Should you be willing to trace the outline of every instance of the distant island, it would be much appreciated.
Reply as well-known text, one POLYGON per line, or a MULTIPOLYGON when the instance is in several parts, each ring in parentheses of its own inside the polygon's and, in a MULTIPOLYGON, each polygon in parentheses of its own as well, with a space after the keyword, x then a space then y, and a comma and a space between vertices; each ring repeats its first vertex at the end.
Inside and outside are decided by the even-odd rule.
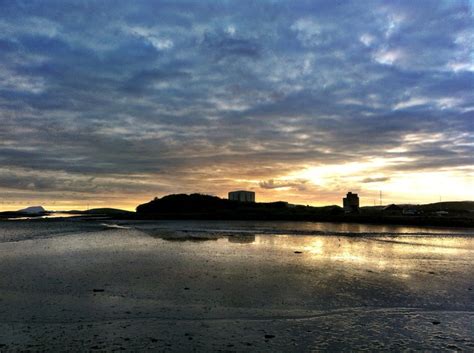
POLYGON ((27 217, 29 218, 42 217, 49 214, 51 212, 46 211, 42 206, 31 206, 15 211, 10 211, 0 212, 0 219, 16 218, 27 217))
MULTIPOLYGON (((345 207, 334 205, 319 207, 290 204, 284 201, 267 202, 242 201, 236 195, 232 195, 233 199, 224 199, 219 197, 194 193, 196 194, 174 194, 154 199, 149 202, 136 206, 136 212, 112 208, 97 208, 84 211, 78 210, 62 211, 58 213, 59 217, 63 216, 86 219, 153 220, 253 220, 339 222, 423 226, 459 227, 474 228, 474 201, 441 202, 421 205, 397 205, 354 207, 350 203, 347 198, 345 207)), ((8 219, 37 218, 54 216, 55 211, 47 211, 39 205, 16 211, 0 212, 0 219, 8 219)), ((349 196, 357 195, 349 193, 349 196)))

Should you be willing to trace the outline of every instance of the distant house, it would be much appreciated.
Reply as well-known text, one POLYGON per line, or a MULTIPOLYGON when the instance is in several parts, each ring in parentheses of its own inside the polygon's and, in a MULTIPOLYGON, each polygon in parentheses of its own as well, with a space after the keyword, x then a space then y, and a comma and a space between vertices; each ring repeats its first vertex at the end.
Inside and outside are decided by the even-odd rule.
POLYGON ((444 211, 443 210, 435 212, 436 215, 441 216, 445 216, 449 214, 449 213, 448 211, 444 211))
POLYGON ((384 213, 395 214, 400 214, 403 212, 403 208, 399 206, 394 204, 390 204, 382 209, 382 210, 384 213))
POLYGON ((352 193, 353 192, 348 192, 345 198, 343 198, 343 207, 345 212, 348 213, 354 213, 359 212, 359 199, 358 194, 352 193))
POLYGON ((255 192, 249 191, 239 190, 237 191, 233 191, 228 193, 228 199, 230 200, 244 202, 255 202, 255 192))
POLYGON ((404 215, 412 216, 419 215, 422 213, 419 209, 413 208, 404 208, 402 212, 403 216, 404 215))

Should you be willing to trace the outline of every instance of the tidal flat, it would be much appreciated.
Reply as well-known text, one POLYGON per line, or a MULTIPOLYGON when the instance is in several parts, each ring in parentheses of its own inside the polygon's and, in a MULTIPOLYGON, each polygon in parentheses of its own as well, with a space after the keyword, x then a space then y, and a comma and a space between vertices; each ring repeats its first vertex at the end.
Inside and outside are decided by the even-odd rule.
POLYGON ((0 351, 175 351, 278 352, 341 351, 457 350, 474 351, 474 230, 419 227, 407 227, 299 222, 149 221, 64 220, 25 220, 0 222, 0 351))

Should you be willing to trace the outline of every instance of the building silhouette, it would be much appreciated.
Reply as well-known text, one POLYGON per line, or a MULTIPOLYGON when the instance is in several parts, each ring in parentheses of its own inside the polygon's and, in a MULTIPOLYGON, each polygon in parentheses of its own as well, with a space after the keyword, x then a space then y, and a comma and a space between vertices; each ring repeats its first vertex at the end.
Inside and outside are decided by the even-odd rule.
POLYGON ((343 207, 345 212, 348 213, 354 213, 359 212, 359 199, 358 194, 355 194, 351 192, 348 192, 345 198, 343 198, 343 207))
POLYGON ((230 200, 244 202, 255 202, 255 192, 249 191, 239 190, 237 191, 233 191, 228 193, 228 199, 230 200))

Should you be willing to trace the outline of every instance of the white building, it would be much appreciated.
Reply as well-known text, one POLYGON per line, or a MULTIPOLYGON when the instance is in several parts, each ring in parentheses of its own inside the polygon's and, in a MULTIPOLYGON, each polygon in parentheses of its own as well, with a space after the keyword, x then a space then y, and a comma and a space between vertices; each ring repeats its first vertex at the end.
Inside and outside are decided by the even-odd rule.
POLYGON ((239 190, 239 191, 228 192, 228 199, 230 200, 244 202, 255 202, 255 192, 250 191, 239 190))

